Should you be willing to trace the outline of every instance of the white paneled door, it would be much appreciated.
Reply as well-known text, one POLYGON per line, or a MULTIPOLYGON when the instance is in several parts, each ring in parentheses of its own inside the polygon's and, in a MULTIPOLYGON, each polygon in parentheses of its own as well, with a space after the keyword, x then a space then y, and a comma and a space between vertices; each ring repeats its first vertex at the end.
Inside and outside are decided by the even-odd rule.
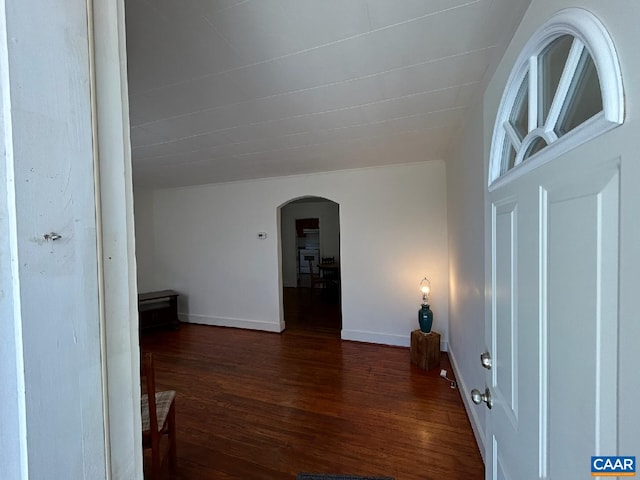
MULTIPOLYGON (((615 455, 617 451, 617 401, 619 229, 619 161, 615 159, 597 159, 573 153, 557 159, 489 193, 490 217, 490 251, 487 255, 487 270, 490 274, 490 304, 486 321, 486 343, 488 356, 486 381, 492 407, 487 418, 486 478, 493 480, 552 479, 562 480, 583 479, 589 476, 591 455, 615 455)), ((486 399, 476 395, 476 401, 486 399)))

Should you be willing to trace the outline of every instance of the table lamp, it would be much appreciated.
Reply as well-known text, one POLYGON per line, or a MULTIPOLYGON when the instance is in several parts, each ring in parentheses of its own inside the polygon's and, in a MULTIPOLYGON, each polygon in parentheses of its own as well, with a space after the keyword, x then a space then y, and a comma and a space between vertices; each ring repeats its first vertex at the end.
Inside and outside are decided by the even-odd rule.
POLYGON ((422 294, 422 302, 421 307, 418 313, 418 320, 421 332, 426 333, 430 333, 433 321, 433 314, 428 303, 428 297, 431 291, 431 285, 429 281, 425 276, 420 283, 419 289, 422 294))

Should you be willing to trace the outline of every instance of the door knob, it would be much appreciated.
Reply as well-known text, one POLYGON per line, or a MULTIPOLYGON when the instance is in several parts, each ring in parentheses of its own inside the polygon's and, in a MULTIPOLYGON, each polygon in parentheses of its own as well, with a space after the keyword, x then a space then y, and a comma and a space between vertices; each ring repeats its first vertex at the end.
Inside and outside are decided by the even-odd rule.
POLYGON ((489 352, 485 352, 480 355, 481 363, 482 367, 489 370, 492 368, 492 361, 491 356, 489 352))
POLYGON ((483 402, 487 403, 486 404, 487 408, 492 409, 492 401, 490 392, 487 386, 484 393, 481 393, 478 389, 473 389, 471 393, 471 397, 474 404, 478 405, 483 402))

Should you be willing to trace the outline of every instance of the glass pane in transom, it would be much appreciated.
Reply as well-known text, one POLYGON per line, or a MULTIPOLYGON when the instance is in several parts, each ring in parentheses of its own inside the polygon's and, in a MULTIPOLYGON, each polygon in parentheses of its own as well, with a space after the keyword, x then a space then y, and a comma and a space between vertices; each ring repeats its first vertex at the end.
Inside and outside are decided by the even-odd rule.
POLYGON ((504 144, 504 149, 502 157, 503 161, 502 162, 500 175, 503 175, 515 166, 516 153, 517 153, 515 149, 507 137, 505 137, 504 144))
POLYGON ((569 35, 563 35, 552 42, 540 55, 538 59, 539 82, 538 83, 538 94, 539 102, 538 119, 539 125, 543 125, 546 119, 553 100, 573 42, 573 36, 569 35))
POLYGON ((509 121, 519 136, 521 140, 529 133, 528 125, 529 105, 528 96, 529 89, 528 86, 528 72, 520 87, 509 121))
POLYGON ((526 151, 523 159, 527 159, 540 151, 547 146, 546 142, 543 138, 537 137, 529 146, 526 151))
POLYGON ((583 52, 574 78, 572 82, 555 130, 559 137, 565 134, 593 116, 603 110, 602 95, 597 71, 592 58, 586 48, 583 52))

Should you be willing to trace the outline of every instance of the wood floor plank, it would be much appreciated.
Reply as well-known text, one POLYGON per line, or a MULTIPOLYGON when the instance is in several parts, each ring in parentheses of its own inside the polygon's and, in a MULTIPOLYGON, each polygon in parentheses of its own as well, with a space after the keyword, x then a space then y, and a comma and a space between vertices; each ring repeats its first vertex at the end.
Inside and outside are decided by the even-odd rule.
MULTIPOLYGON (((315 330, 300 315, 283 334, 184 324, 179 330, 153 332, 141 338, 141 349, 154 352, 158 388, 170 388, 177 391, 178 479, 293 480, 298 472, 345 473, 363 475, 388 475, 400 480, 455 479, 478 480, 484 478, 484 467, 457 389, 451 389, 448 382, 439 377, 439 369, 426 372, 410 364, 409 349, 343 341, 338 338, 339 325, 324 317, 320 330, 315 330)), ((452 374, 447 355, 442 353, 442 366, 452 374)))

